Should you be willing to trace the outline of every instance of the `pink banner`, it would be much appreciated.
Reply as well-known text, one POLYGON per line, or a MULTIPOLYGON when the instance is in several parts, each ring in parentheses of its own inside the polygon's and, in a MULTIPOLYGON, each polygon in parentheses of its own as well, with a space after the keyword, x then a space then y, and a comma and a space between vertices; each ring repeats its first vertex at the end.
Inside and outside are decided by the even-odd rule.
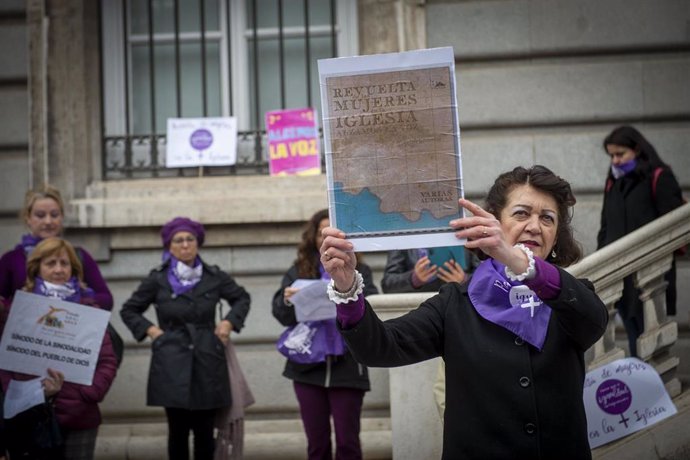
POLYGON ((271 176, 296 175, 316 175, 321 173, 321 163, 320 159, 318 129, 315 111, 310 108, 282 110, 267 112, 265 116, 269 153, 269 168, 271 176))

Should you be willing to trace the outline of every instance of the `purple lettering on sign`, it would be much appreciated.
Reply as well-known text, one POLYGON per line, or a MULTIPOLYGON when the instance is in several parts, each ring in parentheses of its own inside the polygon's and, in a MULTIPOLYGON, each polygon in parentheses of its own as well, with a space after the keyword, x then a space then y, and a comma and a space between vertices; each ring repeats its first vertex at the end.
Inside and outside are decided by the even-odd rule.
POLYGON ((615 379, 605 380, 597 389, 596 394, 596 400, 599 407, 606 413, 615 415, 624 413, 630 406, 632 402, 632 394, 630 388, 622 381, 615 379))
POLYGON ((196 129, 190 136, 189 140, 190 144, 194 149, 199 151, 204 150, 211 146, 213 142, 213 136, 211 132, 205 129, 196 129))

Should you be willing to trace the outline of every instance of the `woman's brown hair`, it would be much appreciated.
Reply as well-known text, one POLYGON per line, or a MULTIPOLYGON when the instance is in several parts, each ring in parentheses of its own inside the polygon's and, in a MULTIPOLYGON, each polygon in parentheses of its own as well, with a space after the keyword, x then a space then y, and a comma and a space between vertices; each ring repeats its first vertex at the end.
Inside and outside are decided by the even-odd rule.
POLYGON ((328 209, 323 209, 318 211, 310 218, 305 227, 298 247, 297 258, 295 262, 298 271, 298 275, 303 278, 317 278, 320 276, 319 269, 319 250, 316 246, 316 239, 319 226, 322 220, 329 218, 328 209))
POLYGON ((61 238, 55 237, 51 237, 43 240, 37 245, 31 253, 27 261, 27 277, 24 289, 30 292, 34 290, 36 278, 40 275, 40 268, 42 260, 57 254, 64 250, 66 253, 70 262, 72 271, 71 276, 76 276, 80 284, 85 287, 83 280, 83 266, 73 246, 67 241, 61 238))
MULTIPOLYGON (((297 266, 298 276, 302 278, 319 278, 321 275, 319 270, 320 262, 320 255, 319 250, 316 246, 317 233, 320 225, 323 219, 329 219, 328 209, 323 209, 318 211, 310 218, 305 227, 298 247, 297 258, 294 263, 297 266)), ((361 260, 360 254, 356 254, 358 264, 361 260)))
POLYGON ((574 238, 571 224, 573 209, 576 200, 569 183, 544 166, 536 165, 530 168, 517 167, 511 171, 501 174, 496 180, 490 190, 486 199, 486 209, 500 220, 501 213, 507 203, 508 196, 513 189, 522 185, 528 185, 554 198, 557 204, 558 212, 558 227, 554 249, 557 257, 548 256, 548 261, 558 266, 566 267, 578 261, 582 256, 582 251, 580 245, 574 238))

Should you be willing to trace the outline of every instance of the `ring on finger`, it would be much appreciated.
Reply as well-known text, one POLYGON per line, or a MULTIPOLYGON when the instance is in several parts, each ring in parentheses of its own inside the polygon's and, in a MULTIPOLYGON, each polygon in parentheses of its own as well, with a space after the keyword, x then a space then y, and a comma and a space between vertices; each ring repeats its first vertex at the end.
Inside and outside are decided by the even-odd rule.
POLYGON ((482 233, 482 237, 483 235, 484 237, 488 236, 488 232, 485 228, 482 233))

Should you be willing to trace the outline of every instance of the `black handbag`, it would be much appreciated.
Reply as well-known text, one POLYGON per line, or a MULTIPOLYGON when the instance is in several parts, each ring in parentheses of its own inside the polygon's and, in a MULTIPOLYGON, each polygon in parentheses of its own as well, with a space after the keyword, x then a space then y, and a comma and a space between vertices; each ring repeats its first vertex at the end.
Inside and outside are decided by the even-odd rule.
POLYGON ((112 324, 109 321, 107 328, 107 333, 109 334, 111 341, 113 350, 116 357, 117 363, 117 367, 119 368, 123 358, 124 350, 124 342, 122 338, 112 324))
POLYGON ((64 441, 51 403, 40 404, 18 414, 12 418, 4 420, 5 435, 7 448, 12 458, 35 458, 42 459, 55 458, 64 441))

